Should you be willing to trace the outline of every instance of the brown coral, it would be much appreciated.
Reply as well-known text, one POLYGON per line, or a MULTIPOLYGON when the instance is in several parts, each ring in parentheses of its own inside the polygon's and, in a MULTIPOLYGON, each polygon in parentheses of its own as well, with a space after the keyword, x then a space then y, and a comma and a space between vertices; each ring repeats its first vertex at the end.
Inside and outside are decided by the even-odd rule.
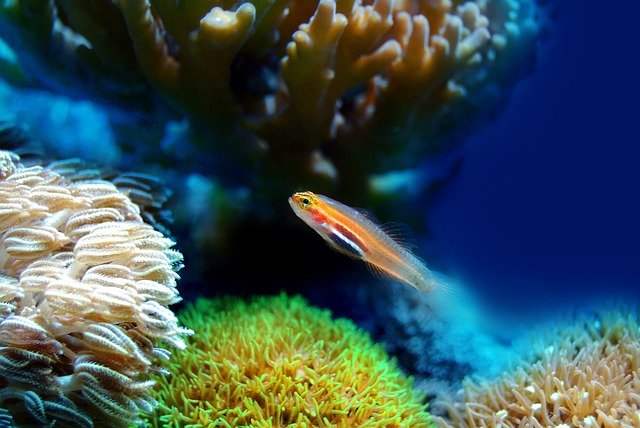
POLYGON ((451 425, 441 420, 441 425, 459 427, 570 427, 574 426, 615 428, 640 426, 640 325, 635 316, 613 312, 594 319, 586 319, 563 330, 555 330, 557 337, 551 340, 548 333, 542 336, 547 339, 534 346, 535 351, 520 366, 514 373, 506 374, 499 381, 478 383, 468 382, 464 389, 464 403, 450 407, 451 425))
POLYGON ((40 78, 51 87, 63 70, 67 78, 81 69, 86 76, 102 76, 87 83, 101 82, 112 97, 115 76, 124 97, 146 90, 140 79, 147 80, 168 103, 189 118, 200 143, 251 168, 260 164, 265 192, 281 197, 291 191, 291 185, 320 189, 339 185, 340 192, 359 195, 380 191, 369 180, 376 174, 414 166, 419 156, 440 149, 443 133, 471 110, 481 110, 484 99, 478 95, 488 87, 504 84, 509 74, 530 50, 535 28, 535 9, 533 1, 493 0, 317 0, 224 1, 220 0, 129 0, 105 1, 53 0, 36 4, 24 1, 4 5, 0 10, 5 26, 4 35, 15 48, 29 53, 25 64, 47 64, 50 71, 40 78), (51 49, 60 54, 52 62, 51 49))
POLYGON ((146 375, 158 370, 157 359, 167 357, 167 351, 156 347, 161 341, 178 348, 185 347, 181 335, 188 331, 178 326, 177 320, 167 306, 178 301, 175 270, 181 265, 181 255, 170 248, 174 243, 142 221, 139 208, 111 182, 88 178, 66 161, 44 166, 22 166, 17 156, 9 152, 1 152, 0 160, 0 401, 17 422, 45 425, 57 421, 57 425, 84 426, 100 425, 123 426, 137 420, 139 410, 150 411, 154 402, 148 393, 152 383, 146 375), (76 172, 75 177, 66 177, 55 171, 76 172))

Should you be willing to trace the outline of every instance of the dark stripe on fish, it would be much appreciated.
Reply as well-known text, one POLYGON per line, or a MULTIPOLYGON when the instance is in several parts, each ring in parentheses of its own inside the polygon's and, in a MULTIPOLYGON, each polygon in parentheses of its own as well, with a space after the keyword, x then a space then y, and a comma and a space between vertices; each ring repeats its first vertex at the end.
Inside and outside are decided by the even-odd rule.
POLYGON ((328 235, 332 242, 340 249, 347 253, 355 256, 359 258, 364 257, 365 253, 361 247, 357 245, 354 241, 349 239, 351 237, 344 234, 337 230, 336 230, 329 233, 328 235))
POLYGON ((334 230, 343 236, 348 240, 354 243, 356 247, 358 247, 363 253, 363 255, 368 252, 368 248, 366 244, 355 235, 349 230, 342 225, 338 223, 333 225, 334 230))

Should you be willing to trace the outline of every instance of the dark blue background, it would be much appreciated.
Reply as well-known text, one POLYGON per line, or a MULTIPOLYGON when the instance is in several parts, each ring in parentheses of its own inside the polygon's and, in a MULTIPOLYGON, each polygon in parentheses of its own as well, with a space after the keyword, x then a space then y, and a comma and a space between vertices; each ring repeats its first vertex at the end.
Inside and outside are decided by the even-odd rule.
POLYGON ((432 236, 428 244, 429 250, 443 259, 445 265, 497 309, 527 310, 534 314, 549 307, 573 305, 579 300, 596 301, 604 297, 640 295, 640 212, 639 203, 640 171, 639 103, 640 55, 638 6, 609 5, 590 0, 585 2, 561 1, 554 4, 555 16, 533 72, 516 86, 505 107, 496 118, 464 144, 465 160, 457 175, 443 188, 429 210, 429 225, 432 236))

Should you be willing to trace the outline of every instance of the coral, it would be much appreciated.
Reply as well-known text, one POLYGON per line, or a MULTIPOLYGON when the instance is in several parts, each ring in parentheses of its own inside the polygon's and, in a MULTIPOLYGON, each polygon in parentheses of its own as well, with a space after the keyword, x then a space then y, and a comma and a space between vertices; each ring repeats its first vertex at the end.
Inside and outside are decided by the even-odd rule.
POLYGON ((211 171, 211 158, 218 157, 244 167, 258 196, 280 198, 292 192, 292 186, 312 188, 346 199, 346 195, 364 200, 382 189, 375 185, 380 174, 416 166, 424 154, 436 152, 448 143, 444 135, 470 120, 470 113, 486 110, 531 52, 537 29, 536 7, 533 0, 436 0, 432 1, 392 0, 268 0, 252 1, 98 0, 89 2, 76 0, 22 1, 4 2, 0 8, 0 33, 19 55, 18 62, 42 84, 62 92, 97 93, 104 99, 118 99, 131 106, 133 99, 146 110, 155 103, 149 87, 176 111, 188 117, 199 151, 213 152, 216 156, 194 156, 188 167, 202 173, 211 171))
POLYGON ((144 222, 142 215, 153 212, 153 203, 149 203, 150 180, 134 175, 121 175, 119 185, 130 190, 124 193, 111 182, 99 179, 98 171, 85 168, 78 160, 53 162, 45 166, 27 166, 12 152, 0 151, 0 402, 17 424, 45 426, 125 426, 139 420, 138 411, 151 411, 155 402, 149 394, 153 381, 149 376, 160 371, 159 361, 168 357, 169 351, 159 347, 162 342, 179 349, 184 348, 183 334, 190 332, 178 326, 177 319, 167 306, 180 300, 176 287, 177 270, 181 265, 182 255, 171 248, 173 242, 144 222))
POLYGON ((276 427, 293 426, 426 427, 432 424, 420 394, 412 389, 410 380, 405 377, 388 357, 381 346, 373 344, 370 338, 346 319, 332 320, 329 311, 311 307, 300 297, 279 296, 258 297, 249 302, 234 298, 211 300, 201 299, 180 314, 180 321, 197 332, 190 340, 186 351, 172 356, 169 363, 170 377, 158 381, 155 397, 159 400, 158 417, 148 421, 153 426, 183 426, 187 425, 276 427))
POLYGON ((637 313, 614 311, 587 317, 561 329, 557 326, 532 335, 534 342, 529 339, 527 349, 523 345, 523 359, 515 370, 495 381, 469 382, 464 387, 464 401, 449 408, 451 425, 440 419, 441 426, 468 427, 515 427, 524 426, 545 427, 549 426, 562 427, 578 426, 606 428, 640 426, 640 328, 637 313))

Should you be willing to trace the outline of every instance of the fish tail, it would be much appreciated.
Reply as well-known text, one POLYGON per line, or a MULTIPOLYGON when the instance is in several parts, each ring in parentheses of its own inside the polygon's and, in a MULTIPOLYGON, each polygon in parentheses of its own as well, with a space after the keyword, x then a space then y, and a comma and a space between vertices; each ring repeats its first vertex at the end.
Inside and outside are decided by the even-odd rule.
POLYGON ((475 315, 475 304, 472 297, 458 281, 446 275, 426 269, 423 275, 423 280, 419 289, 427 293, 427 303, 433 311, 435 315, 447 321, 466 322, 470 322, 474 321, 475 315))

